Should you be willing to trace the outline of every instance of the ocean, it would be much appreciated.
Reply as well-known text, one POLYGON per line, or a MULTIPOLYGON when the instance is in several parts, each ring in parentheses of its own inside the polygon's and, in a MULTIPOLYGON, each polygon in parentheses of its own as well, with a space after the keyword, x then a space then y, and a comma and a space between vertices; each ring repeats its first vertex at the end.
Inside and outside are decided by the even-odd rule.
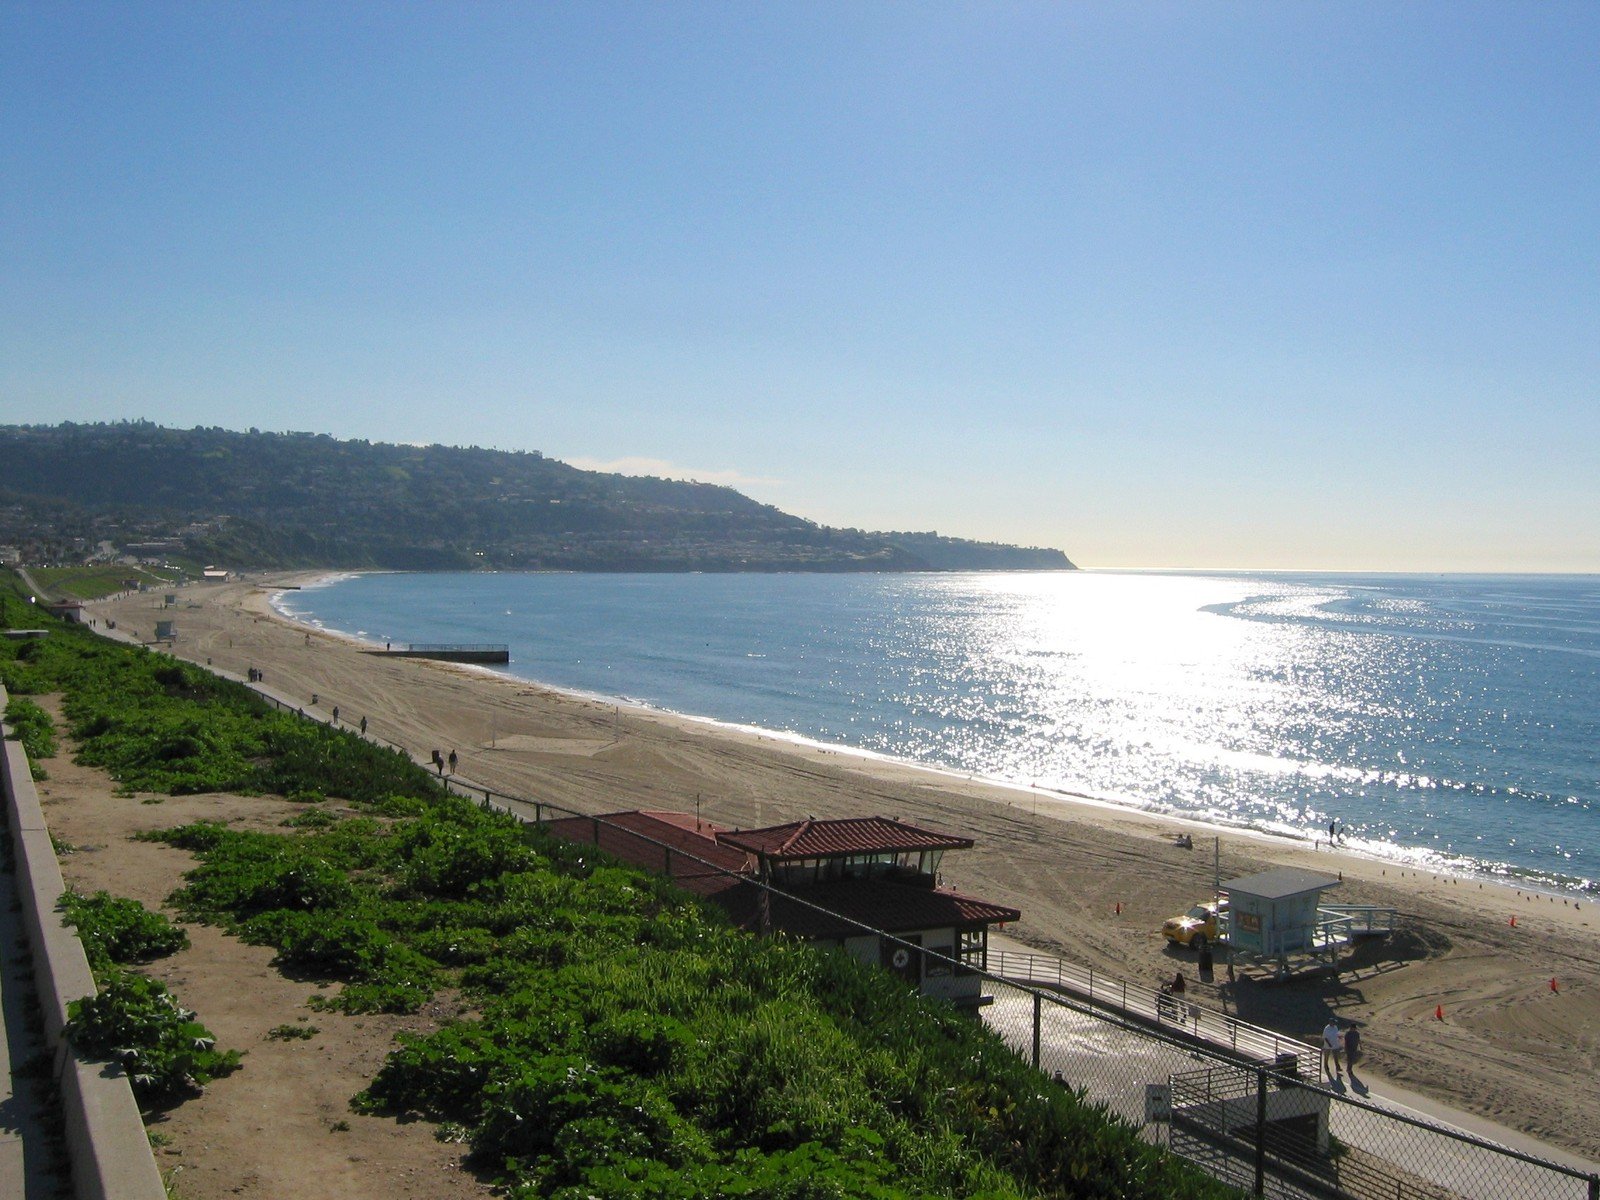
POLYGON ((368 574, 341 578, 280 597, 280 608, 295 618, 378 642, 506 642, 512 651, 511 674, 554 686, 1229 828, 1324 840, 1333 822, 1350 849, 1422 867, 1490 875, 1556 891, 1600 891, 1600 577, 1055 572, 1033 574, 801 575, 368 574))

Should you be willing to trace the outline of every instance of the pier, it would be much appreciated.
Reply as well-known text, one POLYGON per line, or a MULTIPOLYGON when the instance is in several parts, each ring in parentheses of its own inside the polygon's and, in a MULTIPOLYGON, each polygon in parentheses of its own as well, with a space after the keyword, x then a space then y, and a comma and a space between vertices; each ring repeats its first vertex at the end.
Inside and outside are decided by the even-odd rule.
POLYGON ((491 664, 502 664, 511 662, 508 644, 433 644, 411 643, 400 649, 390 644, 383 649, 364 650, 364 653, 381 657, 421 658, 462 663, 491 664))

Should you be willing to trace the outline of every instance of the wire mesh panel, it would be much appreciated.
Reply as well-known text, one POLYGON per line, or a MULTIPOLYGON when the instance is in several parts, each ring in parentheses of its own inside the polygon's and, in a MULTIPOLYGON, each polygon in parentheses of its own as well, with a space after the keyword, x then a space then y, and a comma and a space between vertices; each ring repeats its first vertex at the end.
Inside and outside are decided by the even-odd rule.
POLYGON ((1594 1179, 1382 1108, 1350 1100, 1334 1092, 1270 1070, 1221 1065, 1174 1075, 1171 1082, 1172 1149, 1218 1177, 1255 1194, 1363 1200, 1586 1200, 1594 1193, 1594 1179))
POLYGON ((1358 1101, 1300 1077, 1301 1056, 1285 1055, 1277 1064, 1243 1065, 1173 1034, 1185 1026, 1184 1014, 1177 1013, 1169 1031, 1158 1017, 1151 1027, 1058 994, 991 978, 992 1003, 983 1010, 984 1019, 1021 1056, 1116 1117, 1135 1125, 1146 1124, 1149 1087, 1164 1085, 1169 1098, 1170 1148, 1218 1179, 1258 1196, 1335 1200, 1600 1200, 1600 1180, 1379 1105, 1358 1101))

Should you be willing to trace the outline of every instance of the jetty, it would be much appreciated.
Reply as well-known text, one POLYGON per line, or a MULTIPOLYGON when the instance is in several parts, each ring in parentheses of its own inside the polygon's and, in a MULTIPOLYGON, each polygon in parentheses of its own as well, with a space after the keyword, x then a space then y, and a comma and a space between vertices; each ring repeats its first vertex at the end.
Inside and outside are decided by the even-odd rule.
POLYGON ((420 658, 453 662, 483 664, 502 664, 510 662, 509 646, 505 644, 441 644, 409 643, 403 647, 396 647, 391 644, 382 649, 363 650, 366 654, 383 657, 420 658))

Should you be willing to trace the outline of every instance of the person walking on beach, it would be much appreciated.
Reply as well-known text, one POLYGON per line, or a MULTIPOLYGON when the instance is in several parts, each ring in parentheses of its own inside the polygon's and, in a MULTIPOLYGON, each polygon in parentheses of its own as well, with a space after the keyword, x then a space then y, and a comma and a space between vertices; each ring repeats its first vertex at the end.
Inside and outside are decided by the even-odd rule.
POLYGON ((1324 1074, 1329 1078, 1342 1079, 1340 1056, 1343 1046, 1343 1037, 1336 1018, 1330 1017, 1322 1032, 1322 1066, 1324 1074), (1331 1060, 1333 1070, 1328 1069, 1331 1060))

